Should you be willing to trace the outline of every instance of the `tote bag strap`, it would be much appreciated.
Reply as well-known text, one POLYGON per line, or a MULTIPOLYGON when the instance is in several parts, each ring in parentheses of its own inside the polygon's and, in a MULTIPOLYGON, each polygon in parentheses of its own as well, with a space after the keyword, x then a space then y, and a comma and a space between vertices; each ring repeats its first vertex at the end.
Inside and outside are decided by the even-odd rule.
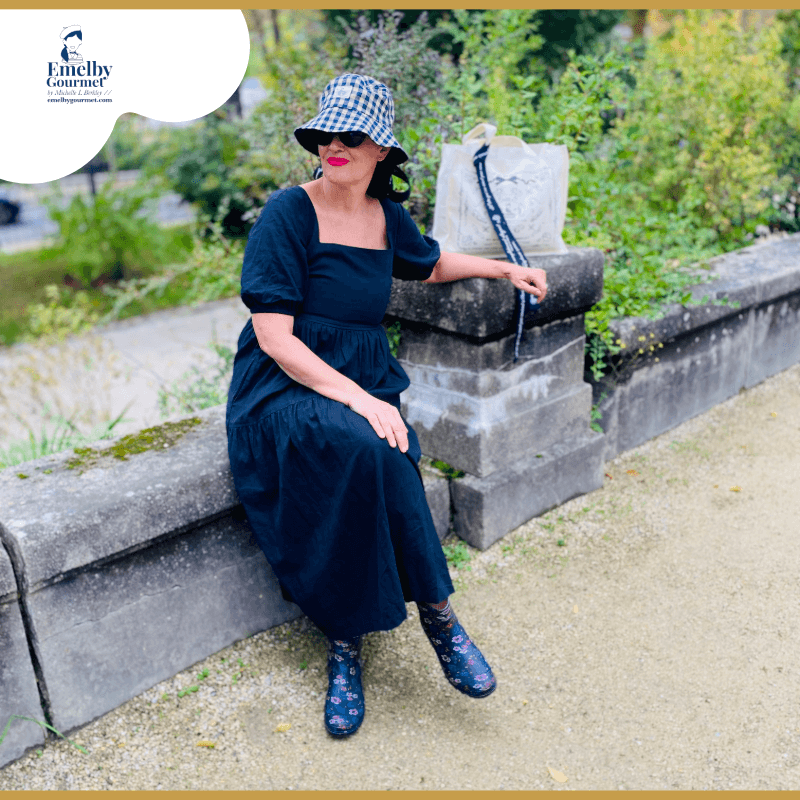
MULTIPOLYGON (((480 190, 490 220, 509 261, 520 266, 529 267, 529 263, 522 249, 510 230, 503 214, 492 193, 487 176, 485 163, 489 148, 488 140, 477 152, 473 158, 473 163, 476 169, 480 190)), ((530 295, 518 289, 515 313, 517 320, 514 348, 514 364, 518 360, 520 343, 523 337, 525 322, 530 320, 539 309, 539 304, 536 300, 534 295, 530 295), (526 312, 528 308, 530 312, 526 320, 526 312)))

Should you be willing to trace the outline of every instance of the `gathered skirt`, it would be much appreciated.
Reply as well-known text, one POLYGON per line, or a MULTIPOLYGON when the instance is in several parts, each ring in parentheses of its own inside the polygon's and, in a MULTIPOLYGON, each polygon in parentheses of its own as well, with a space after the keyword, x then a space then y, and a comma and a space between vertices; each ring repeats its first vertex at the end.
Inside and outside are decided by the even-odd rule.
MULTIPOLYGON (((433 524, 418 466, 421 451, 415 432, 409 427, 409 451, 404 454, 377 436, 368 421, 344 405, 297 385, 292 402, 261 415, 256 421, 228 427, 229 456, 236 489, 255 536, 278 579, 285 597, 297 604, 329 638, 351 638, 370 631, 392 629, 406 618, 405 602, 440 602, 453 592, 446 560, 433 524)), ((399 396, 382 398, 399 407, 399 396)))

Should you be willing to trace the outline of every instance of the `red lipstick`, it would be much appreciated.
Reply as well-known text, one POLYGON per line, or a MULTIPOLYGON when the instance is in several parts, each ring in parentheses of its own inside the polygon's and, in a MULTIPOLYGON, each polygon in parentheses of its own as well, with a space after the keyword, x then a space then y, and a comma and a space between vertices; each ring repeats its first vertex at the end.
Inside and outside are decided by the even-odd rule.
POLYGON ((331 166, 342 166, 348 164, 349 160, 345 158, 329 157, 327 160, 331 166))

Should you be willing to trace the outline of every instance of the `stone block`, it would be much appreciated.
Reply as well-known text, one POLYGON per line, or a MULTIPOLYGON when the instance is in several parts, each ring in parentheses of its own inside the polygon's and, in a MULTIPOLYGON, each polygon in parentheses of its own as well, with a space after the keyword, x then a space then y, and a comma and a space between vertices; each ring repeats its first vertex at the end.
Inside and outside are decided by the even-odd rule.
MULTIPOLYGON (((394 281, 387 313, 390 317, 424 324, 442 330, 484 339, 512 332, 515 328, 515 314, 516 290, 508 281, 473 278, 442 284, 423 284, 411 281, 394 281)), ((566 254, 529 257, 531 267, 546 269, 548 276, 548 295, 532 324, 540 325, 553 320, 574 316, 588 309, 598 301, 602 294, 603 268, 603 253, 592 248, 570 248, 566 254)))
POLYGON ((483 477, 528 453, 540 452, 562 438, 576 434, 576 430, 587 429, 591 404, 591 387, 587 384, 574 384, 558 395, 546 396, 546 380, 530 380, 493 396, 481 398, 415 383, 402 395, 402 412, 416 432, 423 452, 478 477, 483 477))
POLYGON ((603 482, 603 452, 604 436, 590 431, 584 435, 563 439, 537 455, 531 454, 514 462, 484 478, 468 475, 452 482, 451 491, 454 513, 454 529, 456 534, 473 546, 483 550, 528 520, 573 497, 601 487, 603 482))
POLYGON ((426 498, 440 542, 444 539, 450 529, 451 508, 449 482, 446 477, 437 471, 428 470, 422 466, 421 470, 426 498))
POLYGON ((749 387, 755 385, 770 376, 800 362, 800 289, 793 294, 785 296, 751 311, 752 334, 745 385, 749 387))
MULTIPOLYGON (((30 478, 21 481, 13 470, 0 470, 0 518, 8 533, 6 545, 18 550, 18 563, 25 563, 24 588, 32 589, 75 570, 150 544, 161 535, 171 535, 188 525, 231 511, 238 503, 229 468, 223 406, 199 412, 200 424, 191 426, 172 445, 130 455, 123 461, 109 455, 71 470, 66 467, 75 454, 72 450, 19 466, 30 478)), ((115 442, 98 442, 95 447, 108 453, 115 442)))
POLYGON ((0 543, 0 736, 9 724, 0 748, 0 767, 22 756, 26 750, 43 744, 45 740, 44 729, 39 725, 26 719, 12 719, 12 716, 32 718, 43 722, 44 718, 22 618, 16 581, 8 554, 0 543))
POLYGON ((609 459, 648 440, 705 411, 735 394, 746 385, 752 334, 751 309, 728 317, 667 342, 664 347, 644 356, 629 366, 623 380, 599 406, 603 416, 600 422, 608 438, 605 457, 609 459))
POLYGON ((483 341, 466 336, 446 333, 421 325, 410 324, 403 327, 397 358, 404 366, 408 364, 438 368, 448 368, 466 370, 477 373, 487 370, 512 370, 527 360, 549 357, 579 340, 583 342, 585 338, 584 318, 583 314, 535 326, 525 331, 520 347, 520 357, 516 366, 513 362, 514 335, 507 335, 495 340, 483 341))
POLYGON ((80 570, 31 593, 27 599, 37 653, 48 692, 54 725, 61 730, 69 730, 109 711, 143 691, 235 641, 300 615, 299 608, 283 600, 276 580, 246 523, 228 516, 105 563, 80 570))
MULTIPOLYGON (((413 385, 423 385, 449 392, 481 398, 488 398, 527 384, 537 385, 535 400, 556 396, 568 391, 583 380, 585 336, 582 331, 579 335, 540 355, 521 357, 515 365, 510 359, 503 367, 489 367, 484 364, 491 358, 491 351, 483 354, 481 350, 492 348, 489 344, 474 347, 476 357, 472 363, 444 364, 442 358, 433 364, 411 358, 401 358, 401 363, 413 385)), ((450 346, 458 341, 446 335, 434 334, 441 341, 433 343, 441 345, 440 355, 452 355, 454 350, 463 349, 450 346)), ((429 354, 435 359, 435 350, 431 346, 429 354)))

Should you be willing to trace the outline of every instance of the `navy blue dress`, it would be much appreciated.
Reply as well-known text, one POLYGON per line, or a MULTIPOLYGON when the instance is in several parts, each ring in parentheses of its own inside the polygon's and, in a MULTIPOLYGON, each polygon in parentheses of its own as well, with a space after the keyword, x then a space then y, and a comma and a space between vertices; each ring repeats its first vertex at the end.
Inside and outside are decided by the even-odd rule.
MULTIPOLYGON (((365 419, 341 403, 321 395, 289 378, 259 346, 250 320, 240 335, 228 400, 226 422, 230 462, 236 489, 258 542, 280 582, 284 596, 296 603, 329 638, 351 638, 370 631, 391 629, 406 619, 406 601, 439 602, 453 592, 446 561, 428 508, 417 463, 421 454, 417 437, 409 425, 409 451, 404 454, 379 437, 365 419)), ((324 361, 376 397, 400 407, 399 395, 410 382, 390 351, 382 322, 389 301, 392 278, 426 280, 441 255, 435 240, 422 236, 402 205, 382 199, 389 247, 385 251, 320 242, 314 206, 303 188, 295 187, 273 193, 252 229, 245 252, 242 273, 242 299, 252 312, 283 313, 294 317, 293 333, 324 361)))

